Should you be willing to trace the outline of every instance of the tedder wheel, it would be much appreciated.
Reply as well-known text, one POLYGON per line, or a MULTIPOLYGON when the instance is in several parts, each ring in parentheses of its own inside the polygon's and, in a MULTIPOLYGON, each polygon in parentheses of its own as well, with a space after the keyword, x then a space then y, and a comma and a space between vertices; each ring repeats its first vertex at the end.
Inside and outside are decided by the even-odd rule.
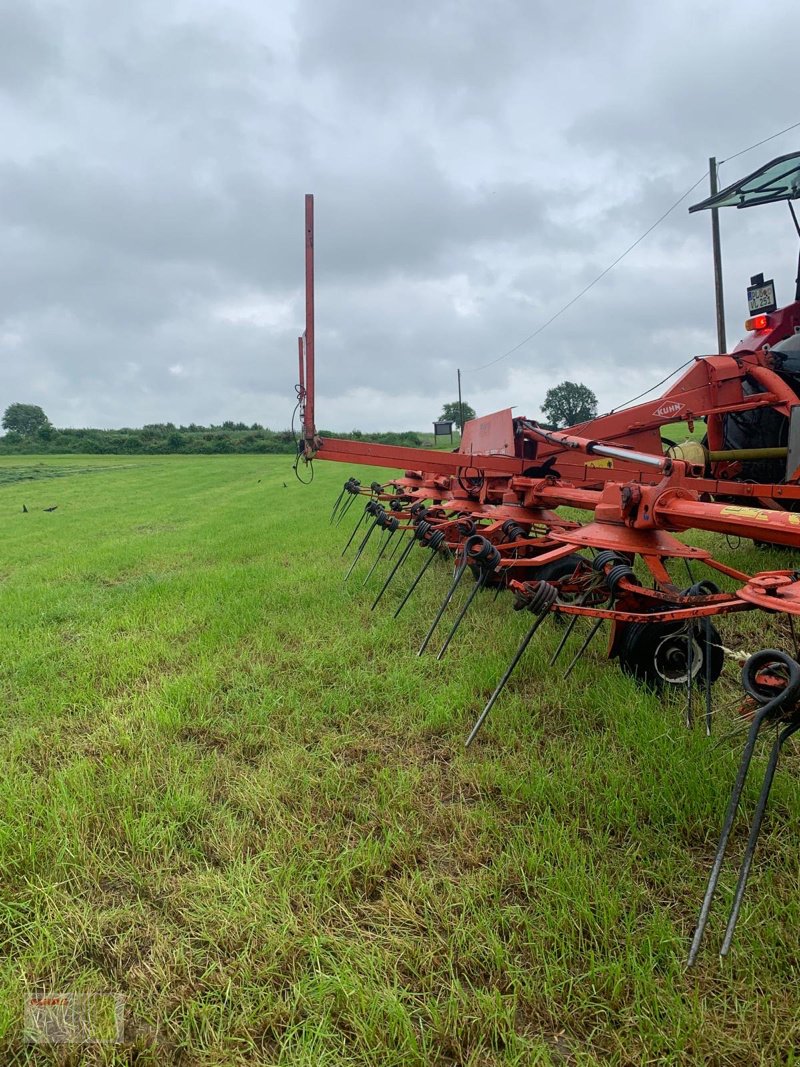
MULTIPOLYGON (((554 562, 535 569, 534 574, 537 579, 550 582, 554 582, 570 577, 581 563, 586 563, 585 558, 576 553, 572 553, 554 562)), ((578 599, 576 594, 558 592, 556 603, 572 604, 578 599)), ((566 625, 568 621, 565 616, 556 611, 552 615, 553 622, 557 625, 566 625)))
MULTIPOLYGON (((535 569, 536 578, 550 582, 556 582, 572 576, 578 566, 587 562, 582 556, 576 553, 572 553, 554 562, 535 569)), ((563 594, 559 593, 558 602, 563 603, 573 603, 576 599, 576 595, 567 593, 563 594)))
POLYGON ((618 641, 617 652, 621 670, 657 691, 666 686, 686 686, 690 658, 692 682, 705 682, 707 672, 713 684, 722 672, 724 657, 717 628, 710 624, 710 646, 708 660, 706 663, 706 625, 702 621, 691 628, 691 655, 685 625, 673 623, 634 623, 626 625, 618 641))

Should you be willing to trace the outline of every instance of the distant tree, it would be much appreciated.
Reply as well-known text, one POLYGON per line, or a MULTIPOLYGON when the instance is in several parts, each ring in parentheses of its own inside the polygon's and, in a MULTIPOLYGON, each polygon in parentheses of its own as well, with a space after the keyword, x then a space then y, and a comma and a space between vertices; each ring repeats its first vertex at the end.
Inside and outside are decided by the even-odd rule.
POLYGON ((460 406, 458 400, 444 405, 440 420, 454 422, 462 432, 463 428, 461 421, 461 410, 463 407, 463 420, 466 422, 476 418, 476 412, 470 405, 465 402, 460 406))
POLYGON ((2 421, 2 425, 5 430, 19 433, 25 436, 31 436, 44 427, 49 427, 50 423, 42 408, 37 405, 13 403, 6 408, 2 421))
POLYGON ((575 425, 596 417, 597 413, 597 400, 595 394, 583 384, 564 381, 547 392, 541 409, 554 427, 565 427, 575 425))

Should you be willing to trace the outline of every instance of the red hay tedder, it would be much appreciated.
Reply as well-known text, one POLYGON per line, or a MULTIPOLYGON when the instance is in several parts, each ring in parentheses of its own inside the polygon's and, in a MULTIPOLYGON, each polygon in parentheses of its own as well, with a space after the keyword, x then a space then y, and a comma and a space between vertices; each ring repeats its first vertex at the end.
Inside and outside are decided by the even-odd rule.
MULTIPOLYGON (((532 624, 466 740, 471 745, 538 627, 551 612, 570 619, 550 664, 558 659, 582 615, 591 623, 565 673, 569 674, 605 621, 610 623, 608 653, 624 670, 652 688, 677 687, 686 691, 686 722, 691 726, 693 689, 699 683, 705 692, 705 730, 711 733, 711 687, 722 670, 723 652, 714 617, 753 610, 800 616, 800 570, 789 569, 748 575, 674 536, 684 531, 705 530, 800 549, 800 264, 794 302, 778 309, 772 283, 755 276, 748 292, 751 314, 747 335, 730 353, 698 357, 662 396, 561 431, 550 430, 507 409, 467 422, 458 450, 449 452, 398 447, 319 436, 315 425, 313 196, 306 196, 306 328, 299 340, 298 404, 302 423, 298 462, 320 459, 398 469, 402 473, 387 483, 346 481, 330 516, 338 524, 361 498, 367 498, 342 555, 355 545, 347 580, 376 532, 382 537, 364 584, 383 562, 387 571, 371 607, 380 603, 417 545, 425 559, 394 610, 399 615, 435 557, 453 559, 452 582, 418 652, 421 656, 451 606, 456 590, 468 572, 475 581, 437 654, 441 659, 477 593, 486 589, 511 592, 515 609, 532 612, 532 624), (680 445, 665 442, 661 429, 678 421, 705 425, 705 439, 680 445), (735 592, 724 592, 709 578, 697 581, 691 566, 700 564, 736 582, 735 592), (688 586, 680 589, 666 567, 673 559, 686 568, 688 586), (563 514, 564 507, 594 513, 584 524, 563 514)), ((743 670, 743 686, 756 707, 688 960, 697 955, 732 824, 759 732, 764 724, 778 725, 722 948, 729 950, 780 748, 800 726, 800 670, 794 654, 768 649, 751 656, 743 670)), ((800 234, 791 200, 800 198, 800 152, 780 157, 689 210, 744 207, 786 200, 800 234)))

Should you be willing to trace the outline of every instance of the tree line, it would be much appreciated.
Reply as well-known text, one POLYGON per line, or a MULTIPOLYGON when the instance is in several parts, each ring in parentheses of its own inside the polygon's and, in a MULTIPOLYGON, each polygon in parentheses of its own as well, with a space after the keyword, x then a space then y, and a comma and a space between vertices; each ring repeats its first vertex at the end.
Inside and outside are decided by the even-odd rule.
MULTIPOLYGON (((55 428, 39 405, 15 404, 7 406, 2 419, 4 435, 0 437, 0 454, 50 453, 133 454, 225 454, 229 453, 292 454, 296 452, 296 438, 291 430, 274 431, 258 423, 248 424, 230 420, 208 426, 199 424, 177 425, 171 422, 147 424, 139 428, 124 427, 112 430, 89 428, 55 428)), ((408 447, 422 447, 425 442, 422 435, 412 431, 392 433, 365 433, 355 430, 348 434, 335 435, 381 443, 402 445, 408 447)))
MULTIPOLYGON (((122 428, 117 430, 95 429, 55 428, 39 405, 14 403, 7 407, 2 418, 4 433, 0 438, 0 454, 29 453, 161 454, 165 453, 202 454, 232 453, 293 454, 298 446, 292 430, 273 431, 257 423, 249 424, 229 420, 217 425, 177 425, 171 422, 147 424, 140 428, 122 428)), ((595 417, 598 403, 593 393, 585 385, 566 381, 548 391, 542 409, 552 427, 573 425, 595 417)), ((429 443, 425 436, 415 431, 375 433, 363 433, 355 429, 349 434, 331 434, 321 429, 322 436, 333 436, 408 447, 422 447, 429 443)), ((470 404, 455 402, 444 405, 440 419, 460 423, 462 412, 465 422, 477 416, 470 404)))

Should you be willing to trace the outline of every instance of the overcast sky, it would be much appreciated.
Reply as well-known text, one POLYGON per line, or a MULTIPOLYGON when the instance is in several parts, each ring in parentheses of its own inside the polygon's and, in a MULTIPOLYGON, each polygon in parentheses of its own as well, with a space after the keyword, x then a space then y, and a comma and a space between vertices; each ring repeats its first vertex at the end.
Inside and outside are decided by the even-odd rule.
MULTIPOLYGON (((499 0, 306 0, 153 2, 149 0, 0 0, 0 230, 0 409, 15 401, 40 404, 56 425, 108 427, 162 421, 211 423, 231 419, 285 428, 293 408, 297 335, 303 328, 303 193, 316 199, 318 425, 332 430, 426 428, 456 393, 456 367, 462 370, 465 399, 482 414, 508 405, 536 419, 547 388, 567 378, 588 384, 605 410, 641 391, 693 355, 716 351, 709 216, 685 211, 708 193, 706 181, 601 282, 543 333, 491 368, 476 369, 521 342, 611 262, 705 172, 710 154, 723 159, 800 119, 797 92, 797 0, 751 3, 499 0)), ((783 204, 721 215, 729 342, 741 337, 750 274, 774 275, 780 303, 793 296, 797 241, 783 204)), ((777 155, 800 148, 800 128, 721 167, 723 186, 777 155)))

